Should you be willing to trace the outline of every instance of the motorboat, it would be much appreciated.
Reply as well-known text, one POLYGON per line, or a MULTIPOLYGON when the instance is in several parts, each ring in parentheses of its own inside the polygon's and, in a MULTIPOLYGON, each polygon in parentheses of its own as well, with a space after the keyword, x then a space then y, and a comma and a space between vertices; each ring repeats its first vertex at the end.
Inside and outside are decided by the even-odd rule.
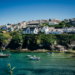
POLYGON ((47 52, 47 54, 54 54, 51 52, 47 52))
POLYGON ((40 57, 38 57, 32 56, 34 57, 30 57, 30 60, 40 60, 40 57))
POLYGON ((11 55, 9 54, 3 54, 1 51, 0 56, 1 57, 7 57, 11 55))
POLYGON ((30 60, 40 60, 40 57, 31 57, 30 60))

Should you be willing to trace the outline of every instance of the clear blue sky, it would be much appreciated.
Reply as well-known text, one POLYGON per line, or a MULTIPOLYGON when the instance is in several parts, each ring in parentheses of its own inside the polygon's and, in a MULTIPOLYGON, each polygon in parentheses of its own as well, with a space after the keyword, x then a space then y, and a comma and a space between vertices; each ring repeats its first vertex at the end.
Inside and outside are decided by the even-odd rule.
POLYGON ((58 20, 62 20, 66 18, 66 19, 71 18, 75 18, 75 0, 0 0, 0 25, 6 24, 9 23, 15 23, 23 21, 33 20, 42 19, 57 18, 58 20))

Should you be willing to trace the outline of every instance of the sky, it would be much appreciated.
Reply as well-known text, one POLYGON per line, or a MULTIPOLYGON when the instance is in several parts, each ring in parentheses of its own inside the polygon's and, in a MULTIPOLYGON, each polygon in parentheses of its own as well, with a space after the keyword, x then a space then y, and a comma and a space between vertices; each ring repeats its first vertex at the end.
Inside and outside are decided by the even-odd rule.
POLYGON ((4 25, 8 23, 16 23, 24 21, 35 20, 48 19, 57 18, 58 20, 62 20, 71 18, 75 18, 75 0, 0 0, 0 25, 4 25))

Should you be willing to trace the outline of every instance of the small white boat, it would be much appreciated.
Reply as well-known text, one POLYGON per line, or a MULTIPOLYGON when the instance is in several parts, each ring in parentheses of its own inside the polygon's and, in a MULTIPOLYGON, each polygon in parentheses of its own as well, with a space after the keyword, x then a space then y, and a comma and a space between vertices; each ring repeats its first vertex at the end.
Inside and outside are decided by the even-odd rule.
POLYGON ((40 60, 40 57, 38 57, 32 56, 34 57, 30 57, 30 60, 40 60))
POLYGON ((3 54, 1 50, 0 57, 7 57, 11 55, 9 54, 3 54))
POLYGON ((54 54, 51 52, 47 52, 47 54, 54 54))
POLYGON ((27 57, 31 57, 31 55, 27 55, 27 57))
POLYGON ((40 60, 40 57, 31 57, 30 60, 40 60))

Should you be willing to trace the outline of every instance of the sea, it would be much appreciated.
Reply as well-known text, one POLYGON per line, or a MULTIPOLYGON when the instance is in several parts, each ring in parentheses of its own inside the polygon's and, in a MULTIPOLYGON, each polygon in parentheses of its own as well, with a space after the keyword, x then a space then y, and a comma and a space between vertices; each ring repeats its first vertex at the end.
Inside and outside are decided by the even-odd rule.
POLYGON ((30 52, 13 52, 3 51, 4 54, 10 54, 10 57, 6 58, 0 58, 0 75, 9 75, 11 74, 7 74, 8 68, 7 66, 9 62, 11 64, 11 68, 15 67, 13 70, 13 75, 75 75, 75 57, 71 57, 75 55, 74 53, 70 53, 58 52, 59 53, 55 52, 51 54, 43 53, 36 53, 32 52, 34 53, 30 52), (30 57, 27 57, 27 55, 35 56, 34 55, 37 57, 39 57, 42 59, 38 60, 30 60, 30 57))

